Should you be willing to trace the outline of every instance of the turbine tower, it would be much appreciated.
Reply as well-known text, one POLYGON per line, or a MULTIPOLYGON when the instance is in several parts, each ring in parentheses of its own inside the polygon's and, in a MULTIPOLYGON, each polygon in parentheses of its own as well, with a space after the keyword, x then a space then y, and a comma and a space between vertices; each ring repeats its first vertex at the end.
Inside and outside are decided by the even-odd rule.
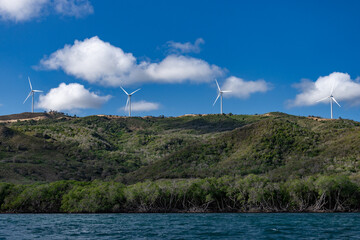
POLYGON ((341 107, 340 105, 334 97, 333 95, 334 87, 335 84, 333 83, 331 91, 329 96, 319 100, 316 102, 320 102, 328 99, 330 100, 331 118, 332 120, 333 118, 333 102, 334 102, 340 107, 341 107))
POLYGON ((223 93, 227 93, 232 91, 222 91, 216 79, 215 80, 215 81, 217 85, 218 91, 218 95, 213 105, 214 106, 219 98, 220 96, 220 113, 223 114, 223 93))
POLYGON ((34 97, 35 93, 39 93, 44 91, 38 90, 33 90, 31 82, 29 76, 28 78, 29 83, 30 87, 30 91, 31 90, 29 94, 23 103, 24 104, 32 94, 32 113, 34 113, 34 97))
POLYGON ((128 97, 127 100, 125 108, 125 110, 128 106, 129 113, 129 117, 131 117, 131 96, 135 93, 141 89, 138 89, 133 92, 129 94, 125 89, 120 86, 121 88, 125 93, 128 97))

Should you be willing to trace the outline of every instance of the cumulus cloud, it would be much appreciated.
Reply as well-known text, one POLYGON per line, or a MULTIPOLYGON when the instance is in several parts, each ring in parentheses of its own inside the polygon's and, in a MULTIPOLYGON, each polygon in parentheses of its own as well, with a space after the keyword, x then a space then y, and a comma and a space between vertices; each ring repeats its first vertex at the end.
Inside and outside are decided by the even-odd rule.
POLYGON ((333 96, 339 101, 351 102, 351 105, 360 105, 360 83, 356 79, 352 80, 349 74, 345 73, 338 72, 334 72, 327 76, 323 76, 318 78, 315 82, 305 79, 304 79, 299 83, 294 85, 295 88, 299 89, 300 93, 296 97, 295 99, 289 101, 289 106, 309 106, 321 103, 328 103, 328 101, 316 102, 321 99, 325 98, 331 94, 333 88, 333 96))
POLYGON ((81 41, 77 41, 77 39, 73 45, 65 45, 65 47, 55 52, 48 57, 41 60, 40 65, 46 69, 56 70, 59 69, 63 69, 67 74, 72 75, 78 78, 84 79, 91 83, 99 83, 105 85, 110 85, 115 86, 120 84, 120 80, 129 76, 127 76, 136 65, 136 58, 130 53, 126 53, 121 49, 113 46, 106 42, 104 42, 97 37, 92 38, 81 41))
POLYGON ((170 40, 167 44, 171 51, 185 53, 192 53, 190 52, 199 53, 201 50, 200 45, 205 43, 205 42, 202 38, 198 38, 193 44, 189 42, 183 43, 171 41, 170 40))
POLYGON ((58 88, 54 88, 50 90, 48 94, 44 95, 40 95, 39 100, 36 107, 48 110, 55 110, 59 111, 68 110, 84 109, 93 108, 99 108, 112 97, 110 96, 100 96, 84 88, 84 86, 76 83, 67 84, 61 83, 58 88))
POLYGON ((240 78, 234 77, 236 76, 231 76, 225 80, 225 82, 221 89, 225 91, 226 90, 232 91, 223 95, 226 97, 235 97, 244 99, 249 97, 251 94, 259 92, 266 92, 270 90, 270 84, 263 80, 253 81, 246 81, 240 78))
POLYGON ((195 82, 207 82, 213 80, 213 78, 217 76, 222 75, 222 70, 217 66, 208 64, 206 61, 200 59, 189 57, 184 56, 170 55, 163 60, 159 63, 146 64, 143 68, 142 66, 141 69, 150 81, 158 82, 179 83, 188 80, 195 82))
POLYGON ((2 19, 8 20, 12 20, 17 22, 19 21, 23 21, 31 19, 40 15, 46 6, 48 4, 49 0, 0 0, 0 15, 2 19))
MULTIPOLYGON (((140 101, 136 102, 132 102, 131 105, 131 111, 134 112, 140 112, 149 111, 158 110, 160 106, 160 104, 152 102, 143 101, 140 101)), ((123 107, 119 109, 123 111, 127 111, 129 109, 124 107, 123 107)))
POLYGON ((9 20, 19 22, 30 20, 41 16, 49 12, 54 11, 59 14, 70 16, 81 17, 93 13, 93 8, 88 0, 0 0, 0 15, 3 20, 9 20))
POLYGON ((109 43, 103 41, 96 36, 82 41, 76 40, 73 45, 67 45, 53 53, 48 57, 43 58, 40 62, 40 67, 44 69, 53 70, 61 69, 68 74, 87 81, 91 83, 96 83, 108 86, 117 86, 148 82, 155 82, 178 83, 186 81, 197 82, 210 82, 214 77, 223 75, 223 70, 215 65, 211 65, 203 60, 186 56, 178 55, 170 55, 158 63, 153 63, 149 61, 145 61, 138 63, 132 53, 126 53, 120 48, 113 46, 109 43))

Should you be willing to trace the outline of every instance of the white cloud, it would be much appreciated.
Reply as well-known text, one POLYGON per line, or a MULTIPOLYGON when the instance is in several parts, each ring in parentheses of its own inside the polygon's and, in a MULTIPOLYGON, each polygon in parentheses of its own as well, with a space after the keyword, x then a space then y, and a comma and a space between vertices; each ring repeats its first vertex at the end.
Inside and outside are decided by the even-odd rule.
POLYGON ((3 20, 9 20, 17 22, 25 21, 33 19, 44 15, 50 11, 54 11, 59 14, 70 16, 81 17, 93 13, 93 8, 88 0, 0 0, 0 15, 3 20))
POLYGON ((55 110, 59 111, 68 110, 82 109, 93 108, 99 108, 112 97, 110 96, 100 96, 84 88, 84 86, 76 83, 67 84, 61 83, 58 88, 54 88, 50 90, 48 94, 44 95, 40 95, 39 100, 36 107, 48 110, 55 110))
POLYGON ((89 1, 87 0, 54 0, 54 8, 56 12, 61 14, 64 15, 70 16, 81 17, 91 14, 94 12, 93 7, 89 1))
POLYGON ((205 61, 200 59, 179 55, 170 55, 158 63, 153 63, 146 61, 138 63, 135 57, 130 53, 126 53, 120 48, 113 46, 109 43, 103 41, 96 36, 82 41, 76 40, 73 45, 67 45, 63 48, 44 58, 40 62, 40 66, 45 69, 54 70, 61 69, 68 74, 85 80, 91 83, 96 83, 109 86, 116 86, 147 82, 178 83, 186 81, 197 82, 210 82, 214 77, 223 75, 223 70, 215 65, 211 65, 205 61))
POLYGON ((236 97, 244 99, 249 97, 251 94, 259 92, 266 92, 270 90, 270 84, 263 80, 253 81, 246 81, 240 78, 239 78, 232 76, 228 78, 227 78, 224 84, 221 89, 222 90, 227 91, 225 90, 232 91, 223 95, 226 97, 236 97))
POLYGON ((335 99, 339 101, 352 102, 351 105, 356 105, 360 104, 360 83, 356 79, 352 80, 349 74, 345 73, 335 72, 327 76, 320 77, 314 82, 304 79, 299 84, 295 84, 294 87, 298 88, 302 92, 298 94, 294 100, 289 101, 289 106, 309 106, 321 103, 328 103, 328 101, 320 102, 316 102, 330 95, 333 87, 333 95, 335 99))
MULTIPOLYGON (((155 82, 178 83, 183 82, 187 80, 195 82, 207 82, 212 81, 214 77, 222 75, 222 70, 217 66, 208 64, 206 61, 200 59, 189 57, 184 56, 170 55, 163 60, 159 63, 146 64, 145 67, 141 68, 144 73, 148 78, 150 80, 155 82)), ((134 80, 140 80, 139 78, 134 80)))
MULTIPOLYGON (((149 111, 158 110, 160 106, 160 104, 152 102, 143 101, 140 101, 136 102, 132 102, 131 105, 131 111, 134 112, 140 112, 149 111)), ((127 111, 128 109, 124 107, 123 107, 119 109, 123 111, 127 111)))
POLYGON ((193 44, 189 42, 183 43, 178 42, 170 41, 167 43, 168 47, 173 51, 177 52, 178 51, 182 53, 192 53, 190 52, 199 53, 201 50, 200 45, 205 43, 205 42, 202 38, 198 38, 193 44))
POLYGON ((46 6, 49 2, 49 0, 0 0, 0 15, 3 19, 8 20, 12 20, 17 22, 31 19, 40 15, 46 6))
POLYGON ((128 73, 136 66, 136 60, 131 53, 126 53, 121 49, 113 46, 106 42, 104 42, 97 37, 92 38, 81 41, 75 41, 74 45, 65 45, 65 47, 51 54, 50 57, 42 59, 40 63, 43 68, 54 70, 59 69, 63 69, 67 74, 72 75, 78 78, 84 79, 91 83, 98 83, 104 85, 109 85, 113 86, 120 85, 120 80, 127 77, 128 73))

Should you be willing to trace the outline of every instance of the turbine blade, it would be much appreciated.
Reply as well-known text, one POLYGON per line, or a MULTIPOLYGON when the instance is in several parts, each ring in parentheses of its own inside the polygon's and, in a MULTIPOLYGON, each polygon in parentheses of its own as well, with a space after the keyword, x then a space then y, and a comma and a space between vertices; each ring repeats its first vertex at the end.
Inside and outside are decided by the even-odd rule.
POLYGON ((32 92, 31 90, 29 94, 23 103, 24 104, 31 95, 32 93, 32 92))
POLYGON ((316 101, 316 102, 320 102, 325 100, 329 98, 330 97, 328 97, 321 99, 316 101))
POLYGON ((338 103, 334 97, 332 97, 332 100, 340 107, 341 107, 339 103, 338 103))
POLYGON ((130 95, 128 93, 124 88, 120 86, 121 89, 128 95, 130 95))
POLYGON ((213 106, 214 106, 220 96, 220 95, 219 93, 214 103, 213 102, 213 106))
POLYGON ((33 92, 38 92, 39 93, 44 91, 41 90, 33 90, 33 92))
POLYGON ((30 86, 31 91, 32 89, 32 85, 30 79, 30 77, 28 77, 29 84, 30 86))
POLYGON ((129 102, 129 98, 128 96, 127 101, 125 106, 125 110, 129 109, 128 108, 129 102))
POLYGON ((332 95, 335 87, 335 80, 333 80, 331 91, 330 95, 332 95))
POLYGON ((220 87, 216 79, 215 79, 219 92, 221 91, 220 87))
POLYGON ((131 95, 132 95, 138 91, 142 89, 140 88, 130 94, 131 95))

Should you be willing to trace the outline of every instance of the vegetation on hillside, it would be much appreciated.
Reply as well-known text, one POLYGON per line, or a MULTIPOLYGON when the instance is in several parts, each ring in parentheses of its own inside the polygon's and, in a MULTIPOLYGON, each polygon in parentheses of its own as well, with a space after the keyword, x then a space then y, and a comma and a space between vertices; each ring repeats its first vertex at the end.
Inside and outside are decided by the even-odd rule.
POLYGON ((327 121, 289 115, 281 113, 271 113, 264 115, 200 115, 177 117, 138 117, 94 116, 79 118, 66 116, 39 120, 20 121, 0 124, 0 181, 15 183, 49 182, 64 180, 91 181, 96 179, 108 181, 114 180, 126 184, 130 184, 146 180, 221 177, 226 175, 243 177, 252 174, 268 177, 272 181, 284 181, 290 179, 301 179, 308 176, 342 174, 349 176, 359 176, 360 138, 360 123, 353 121, 340 119, 327 121))
MULTIPOLYGON (((35 120, 4 122, 0 124, 0 198, 1 212, 157 212, 248 211, 358 211, 360 207, 360 123, 344 119, 330 120, 293 116, 281 113, 273 113, 262 115, 196 115, 177 117, 142 117, 92 116, 80 118, 67 116, 54 112, 42 118, 35 120)), ((34 117, 28 113, 22 119, 34 117)))

